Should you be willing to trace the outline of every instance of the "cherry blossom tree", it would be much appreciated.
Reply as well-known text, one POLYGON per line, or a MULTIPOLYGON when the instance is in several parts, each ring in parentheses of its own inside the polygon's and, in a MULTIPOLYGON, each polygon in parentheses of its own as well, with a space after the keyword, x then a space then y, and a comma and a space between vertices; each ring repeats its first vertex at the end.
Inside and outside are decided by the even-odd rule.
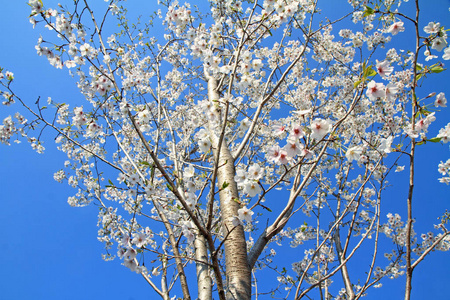
MULTIPOLYGON (((63 168, 54 174, 55 180, 68 183, 76 192, 67 200, 70 206, 98 206, 98 240, 105 244, 104 260, 120 260, 124 266, 141 275, 160 298, 249 299, 268 294, 291 299, 358 299, 366 295, 371 287, 380 287, 383 279, 404 276, 405 299, 410 299, 413 270, 434 250, 450 250, 449 212, 442 212, 437 224, 430 224, 429 233, 415 233, 414 222, 421 217, 420 211, 413 211, 415 188, 424 188, 424 183, 415 181, 417 148, 450 141, 450 122, 435 137, 427 134, 437 118, 445 119, 446 97, 444 92, 427 90, 426 82, 445 70, 442 61, 450 59, 446 30, 437 20, 425 24, 419 23, 421 1, 383 0, 358 0, 342 1, 348 12, 339 16, 323 16, 317 0, 212 0, 199 6, 167 0, 159 1, 157 10, 148 18, 133 24, 127 19, 126 1, 110 0, 96 12, 88 0, 76 0, 69 4, 50 9, 40 0, 29 0, 32 26, 49 29, 38 41, 35 50, 54 67, 67 70, 76 81, 81 94, 68 103, 23 98, 15 91, 13 70, 0 69, 3 105, 16 105, 19 112, 4 119, 0 129, 1 142, 8 145, 13 141, 27 140, 38 153, 46 150, 40 132, 50 129, 54 132, 58 149, 68 154, 63 168), (404 192, 406 215, 386 210, 391 185, 404 192), (398 49, 391 46, 401 34, 416 42, 411 49, 398 49), (409 179, 407 186, 396 185, 396 177, 406 173, 409 179), (289 256, 290 248, 302 248, 303 257, 289 256), (263 276, 271 279, 272 285, 259 285, 263 276), (406 4, 415 8, 413 14, 402 11, 406 4), (276 246, 282 246, 284 253, 277 253, 276 246)), ((439 166, 429 166, 441 177, 435 179, 449 185, 450 159, 443 158, 439 166)))

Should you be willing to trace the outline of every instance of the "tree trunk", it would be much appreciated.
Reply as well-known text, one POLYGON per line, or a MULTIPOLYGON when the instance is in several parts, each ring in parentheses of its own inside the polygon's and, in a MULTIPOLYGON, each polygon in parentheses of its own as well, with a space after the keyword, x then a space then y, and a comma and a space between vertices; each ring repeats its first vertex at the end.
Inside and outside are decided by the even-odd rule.
MULTIPOLYGON (((215 158, 218 162, 217 181, 219 187, 223 187, 225 182, 228 186, 219 192, 222 223, 224 234, 227 237, 224 243, 225 254, 227 289, 226 294, 226 299, 251 299, 251 271, 247 261, 247 253, 245 236, 243 226, 240 225, 234 228, 232 222, 232 218, 237 216, 240 206, 238 202, 239 197, 237 185, 234 178, 235 172, 234 160, 224 138, 221 144, 220 139, 216 133, 210 128, 210 136, 215 158)), ((208 75, 208 96, 210 101, 219 100, 219 94, 216 90, 217 86, 217 80, 208 75)))
POLYGON ((208 264, 208 259, 207 248, 205 239, 202 235, 198 234, 197 235, 194 242, 195 249, 196 267, 197 276, 198 294, 198 300, 207 300, 212 299, 212 283, 209 270, 208 264))

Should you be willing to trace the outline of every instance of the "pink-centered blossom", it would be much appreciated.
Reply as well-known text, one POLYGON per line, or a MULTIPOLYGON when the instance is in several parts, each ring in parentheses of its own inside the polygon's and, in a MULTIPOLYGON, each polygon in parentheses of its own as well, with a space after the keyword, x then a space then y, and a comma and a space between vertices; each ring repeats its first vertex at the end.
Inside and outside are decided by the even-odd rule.
POLYGON ((9 71, 6 71, 5 73, 5 77, 6 77, 8 81, 12 81, 14 79, 14 75, 13 72, 9 71))
POLYGON ((96 137, 99 132, 101 128, 99 125, 94 122, 91 122, 87 127, 86 132, 86 136, 91 137, 96 137))
MULTIPOLYGON (((435 112, 428 114, 426 117, 419 120, 415 123, 415 131, 418 132, 427 132, 429 125, 436 120, 436 117, 434 116, 435 112)), ((417 137, 419 136, 415 136, 413 137, 417 137)))
POLYGON ((288 156, 292 158, 301 153, 302 149, 297 139, 290 137, 287 140, 287 144, 282 148, 287 152, 288 156))
POLYGON ((275 145, 271 147, 266 154, 267 159, 268 161, 274 163, 272 162, 277 162, 280 155, 281 148, 277 145, 275 145))
POLYGON ((321 119, 315 119, 311 124, 311 138, 312 138, 316 140, 320 140, 328 134, 331 130, 331 125, 328 121, 321 119))
POLYGON ((369 99, 371 100, 375 100, 378 98, 384 98, 386 94, 385 91, 385 87, 383 83, 378 83, 372 80, 368 83, 367 88, 366 94, 369 99))
POLYGON ((291 159, 291 158, 286 151, 286 150, 281 149, 283 150, 280 150, 278 158, 276 162, 277 164, 281 164, 285 165, 288 164, 291 159))
POLYGON ((443 143, 448 143, 450 140, 450 123, 448 123, 445 127, 440 129, 438 134, 437 137, 438 138, 440 138, 443 143))
POLYGON ((124 254, 124 258, 127 259, 132 260, 137 257, 137 252, 136 250, 132 248, 128 248, 126 252, 124 254))
POLYGON ((277 122, 272 125, 272 129, 274 130, 274 134, 277 135, 282 135, 286 130, 286 126, 280 123, 277 122))
POLYGON ((294 125, 293 125, 291 130, 289 134, 297 139, 298 139, 302 138, 304 135, 304 133, 301 125, 296 124, 294 125))
POLYGON ((436 97, 436 99, 434 103, 435 107, 446 107, 447 100, 444 93, 443 92, 439 93, 436 97))
POLYGON ((308 149, 304 148, 303 148, 300 155, 301 156, 305 159, 309 159, 313 158, 314 154, 314 152, 308 149))
POLYGON ((83 111, 83 107, 82 106, 80 107, 75 107, 74 110, 74 115, 72 119, 73 124, 78 127, 82 126, 87 120, 85 115, 83 111))
POLYGON ((32 10, 32 14, 36 14, 41 12, 43 8, 42 2, 38 0, 29 0, 28 4, 31 6, 32 10))
POLYGON ((150 121, 151 115, 149 110, 148 109, 144 109, 144 110, 139 112, 138 114, 139 122, 142 124, 148 123, 150 121))
POLYGON ((380 76, 384 79, 388 76, 393 72, 393 67, 391 66, 390 65, 388 61, 380 61, 382 62, 377 62, 376 66, 377 72, 380 76))
POLYGON ((386 86, 385 90, 385 94, 386 98, 387 101, 391 101, 395 100, 395 97, 398 92, 398 88, 394 83, 390 83, 386 86))
POLYGON ((405 29, 403 25, 405 24, 401 21, 393 23, 388 29, 387 32, 393 34, 391 35, 395 35, 399 33, 399 32, 403 32, 405 29))

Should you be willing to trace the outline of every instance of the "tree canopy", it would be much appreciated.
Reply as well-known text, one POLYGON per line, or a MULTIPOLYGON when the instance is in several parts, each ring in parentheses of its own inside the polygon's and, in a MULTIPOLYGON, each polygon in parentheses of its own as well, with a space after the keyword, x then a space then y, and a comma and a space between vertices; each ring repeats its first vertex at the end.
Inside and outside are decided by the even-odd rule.
POLYGON ((53 144, 68 157, 54 176, 55 181, 68 183, 76 192, 66 200, 73 207, 94 206, 98 208, 98 240, 104 244, 104 260, 117 260, 147 281, 153 294, 165 299, 246 299, 268 297, 295 299, 360 299, 388 279, 403 278, 406 299, 411 299, 413 271, 431 252, 450 250, 449 212, 433 210, 435 222, 420 225, 425 231, 416 231, 415 225, 423 219, 424 193, 428 193, 428 180, 439 181, 441 190, 448 190, 450 167, 448 144, 450 133, 445 87, 431 84, 446 73, 444 61, 450 59, 445 20, 422 20, 421 7, 426 2, 394 0, 346 1, 334 12, 327 1, 301 0, 211 1, 199 4, 160 0, 154 12, 141 12, 136 22, 128 19, 133 7, 130 2, 113 0, 100 3, 79 0, 49 8, 40 0, 30 0, 30 23, 43 33, 35 46, 38 56, 72 76, 80 93, 62 101, 41 95, 26 100, 15 87, 14 66, 1 61, 0 78, 3 105, 18 112, 5 117, 0 128, 0 141, 5 145, 26 140, 40 154, 53 144), (419 165, 431 156, 436 156, 441 163, 419 165))

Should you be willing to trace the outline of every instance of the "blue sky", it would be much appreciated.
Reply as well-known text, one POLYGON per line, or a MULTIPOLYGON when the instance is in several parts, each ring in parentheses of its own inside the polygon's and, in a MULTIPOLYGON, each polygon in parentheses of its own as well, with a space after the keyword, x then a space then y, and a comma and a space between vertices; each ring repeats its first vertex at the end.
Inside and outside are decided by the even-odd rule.
MULTIPOLYGON (((120 265, 119 261, 105 262, 100 258, 104 247, 97 239, 97 210, 94 205, 83 208, 71 208, 67 203, 67 197, 74 194, 74 190, 53 180, 53 173, 61 168, 66 158, 64 154, 57 151, 53 142, 54 133, 44 131, 46 152, 42 154, 36 154, 26 142, 9 146, 0 145, 0 185, 1 189, 0 204, 1 237, 0 242, 0 299, 145 299, 152 299, 152 291, 143 278, 120 265)), ((0 38, 2 42, 0 49, 0 66, 15 73, 14 89, 28 104, 33 104, 40 95, 42 100, 51 97, 60 101, 76 101, 80 99, 75 83, 65 70, 58 70, 50 66, 45 58, 37 56, 34 46, 43 28, 33 30, 27 17, 31 11, 24 1, 2 1, 2 17, 0 21, 0 38)), ((428 155, 429 148, 419 149, 422 159, 418 163, 419 167, 415 209, 424 214, 425 221, 418 221, 418 232, 426 232, 429 225, 435 223, 439 213, 450 207, 449 187, 437 183, 437 162, 449 158, 448 145, 431 145, 433 155, 428 155)), ((450 254, 437 252, 425 260, 416 270, 414 276, 413 299, 444 299, 449 297, 444 285, 450 281, 450 254)), ((444 0, 422 1, 422 27, 430 21, 438 20, 450 27, 449 1, 444 0)), ((404 278, 393 281, 385 279, 383 289, 371 289, 368 299, 398 299, 403 296, 404 278)), ((440 75, 428 85, 438 92, 445 91, 449 100, 448 75, 440 75)), ((15 107, 0 107, 0 119, 15 112, 15 107)), ((133 5, 133 1, 128 1, 129 10, 145 11, 142 6, 133 5)), ((54 7, 55 1, 43 1, 47 7, 54 7)), ((402 212, 404 199, 397 199, 401 204, 397 208, 402 212)), ((436 133, 440 126, 436 124, 431 131, 436 133)), ((445 124, 450 120, 447 116, 440 124, 445 124)), ((440 116, 449 115, 447 110, 440 116)))

